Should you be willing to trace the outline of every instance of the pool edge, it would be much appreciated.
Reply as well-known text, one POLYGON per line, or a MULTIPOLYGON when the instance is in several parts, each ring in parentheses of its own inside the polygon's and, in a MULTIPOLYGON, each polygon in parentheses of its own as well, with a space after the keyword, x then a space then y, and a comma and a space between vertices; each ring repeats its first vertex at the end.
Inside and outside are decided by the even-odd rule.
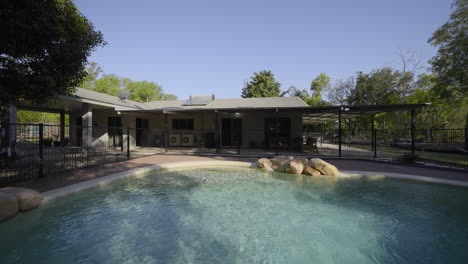
POLYGON ((416 175, 398 173, 384 172, 368 171, 364 171, 346 170, 342 172, 347 173, 351 177, 384 177, 397 179, 417 181, 426 183, 430 183, 441 184, 459 187, 468 187, 468 182, 453 180, 431 177, 416 175))
POLYGON ((105 185, 117 180, 129 177, 134 177, 143 176, 153 171, 157 171, 166 169, 189 168, 198 168, 218 166, 227 167, 257 168, 256 163, 237 161, 223 161, 217 160, 215 161, 197 161, 175 162, 166 163, 142 167, 108 175, 90 180, 70 185, 45 192, 41 193, 44 197, 43 204, 63 196, 79 192, 96 186, 105 185))
MULTIPOLYGON (((123 172, 116 173, 90 180, 74 184, 45 192, 42 193, 44 197, 43 204, 58 198, 85 190, 97 186, 108 184, 116 180, 131 177, 143 176, 152 171, 155 171, 167 169, 188 168, 198 168, 218 166, 227 167, 257 168, 256 162, 230 161, 223 161, 217 160, 215 161, 198 161, 176 162, 166 163, 128 170, 123 172)), ((468 187, 468 182, 444 179, 422 176, 397 173, 366 171, 361 171, 343 170, 345 176, 352 177, 385 177, 399 179, 410 180, 428 183, 442 184, 460 187, 468 187)))

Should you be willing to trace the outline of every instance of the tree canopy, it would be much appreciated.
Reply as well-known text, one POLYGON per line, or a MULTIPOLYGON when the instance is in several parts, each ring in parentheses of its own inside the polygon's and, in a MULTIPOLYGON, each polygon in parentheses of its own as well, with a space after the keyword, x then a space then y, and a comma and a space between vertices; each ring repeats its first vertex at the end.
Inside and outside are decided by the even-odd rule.
POLYGON ((468 96, 468 7, 468 0, 458 0, 453 3, 454 10, 450 17, 449 21, 436 30, 428 41, 430 43, 438 48, 437 54, 431 59, 432 69, 434 73, 436 82, 434 88, 437 92, 445 96, 450 96, 459 98, 468 96))
POLYGON ((279 97, 281 90, 280 91, 281 84, 275 80, 274 75, 271 71, 264 70, 259 72, 260 73, 255 72, 253 77, 251 77, 251 80, 246 84, 242 90, 242 98, 263 97, 279 97))
POLYGON ((154 82, 146 81, 134 81, 129 78, 119 76, 115 74, 105 74, 101 75, 104 71, 95 63, 92 61, 86 69, 88 75, 80 85, 80 87, 111 95, 117 96, 124 90, 130 91, 131 94, 129 99, 134 101, 145 102, 161 100, 176 100, 177 96, 170 94, 165 94, 161 86, 154 82))
POLYGON ((348 102, 355 105, 366 105, 385 104, 398 103, 399 99, 398 90, 402 76, 400 72, 391 68, 385 67, 387 68, 376 69, 369 73, 357 72, 356 84, 350 95, 348 102))
POLYGON ((146 102, 167 99, 162 97, 165 95, 163 94, 162 89, 159 85, 153 82, 143 81, 133 81, 135 82, 131 82, 127 85, 126 90, 128 90, 132 93, 129 99, 137 101, 146 102))
POLYGON ((0 41, 0 105, 4 106, 22 100, 30 100, 34 102, 43 103, 59 94, 72 92, 75 88, 86 76, 85 66, 87 62, 87 58, 96 47, 105 45, 102 33, 94 29, 92 23, 84 16, 80 12, 71 0, 53 0, 41 1, 19 0, 5 0, 0 2, 0 26, 2 34, 0 41))

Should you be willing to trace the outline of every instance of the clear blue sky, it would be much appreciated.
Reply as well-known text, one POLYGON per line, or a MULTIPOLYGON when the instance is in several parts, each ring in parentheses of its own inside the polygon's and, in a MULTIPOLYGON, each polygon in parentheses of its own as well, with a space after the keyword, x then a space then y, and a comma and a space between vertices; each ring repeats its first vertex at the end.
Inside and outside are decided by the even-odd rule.
POLYGON ((244 83, 256 72, 266 69, 272 71, 284 90, 293 85, 300 89, 309 88, 312 79, 322 72, 327 74, 334 80, 348 77, 359 71, 367 72, 375 68, 386 66, 400 67, 399 50, 413 50, 425 61, 434 55, 436 50, 428 44, 427 40, 438 27, 447 21, 451 12, 449 0, 311 0, 307 1, 241 0, 226 1, 220 0, 158 0, 73 0, 81 12, 91 20, 97 29, 102 31, 108 45, 95 51, 89 59, 99 64, 106 73, 113 73, 136 80, 150 80, 162 85, 165 92, 174 94, 181 99, 186 99, 192 94, 214 94, 219 98, 239 98, 244 83))

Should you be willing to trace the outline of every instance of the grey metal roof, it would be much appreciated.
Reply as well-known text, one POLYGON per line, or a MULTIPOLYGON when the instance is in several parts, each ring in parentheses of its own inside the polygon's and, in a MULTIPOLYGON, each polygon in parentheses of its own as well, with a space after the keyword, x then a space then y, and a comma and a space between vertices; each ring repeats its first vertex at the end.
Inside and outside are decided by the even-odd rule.
POLYGON ((90 100, 105 103, 112 104, 114 105, 128 107, 138 109, 146 109, 147 107, 142 103, 130 100, 123 101, 119 97, 106 94, 82 88, 77 88, 76 92, 73 97, 76 97, 90 100))
POLYGON ((303 100, 298 97, 275 97, 253 98, 217 99, 213 100, 205 105, 196 104, 186 105, 186 100, 162 101, 155 101, 144 103, 136 102, 131 100, 123 101, 117 97, 77 87, 77 91, 74 96, 76 97, 109 104, 114 105, 116 111, 192 111, 215 110, 234 111, 238 110, 247 111, 254 111, 258 110, 275 111, 275 109, 281 109, 281 111, 299 111, 302 115, 304 124, 323 123, 337 120, 340 111, 343 119, 349 119, 364 115, 369 115, 387 112, 415 109, 421 108, 428 105, 427 103, 415 104, 372 105, 331 106, 313 107, 307 105, 303 100))
POLYGON ((187 106, 206 105, 210 103, 215 99, 214 95, 192 95, 189 100, 188 100, 182 105, 187 106))
MULTIPOLYGON (((224 109, 267 108, 282 108, 305 107, 309 106, 305 102, 298 97, 276 97, 254 98, 219 99, 209 100, 206 105, 198 104, 186 105, 186 101, 182 100, 166 101, 155 101, 144 103, 137 102, 132 100, 122 101, 118 97, 105 94, 94 91, 81 88, 78 88, 74 96, 80 98, 113 104, 120 110, 125 110, 128 108, 127 110, 163 110, 167 108, 182 110, 224 109)), ((206 99, 205 96, 198 99, 206 99)))

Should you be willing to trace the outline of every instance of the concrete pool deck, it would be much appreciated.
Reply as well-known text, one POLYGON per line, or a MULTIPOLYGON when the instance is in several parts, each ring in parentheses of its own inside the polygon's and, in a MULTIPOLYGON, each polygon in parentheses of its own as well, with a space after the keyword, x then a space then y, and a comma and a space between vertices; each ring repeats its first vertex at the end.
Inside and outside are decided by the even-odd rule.
MULTIPOLYGON (((21 182, 10 186, 14 186, 30 188, 40 192, 44 192, 83 182, 126 171, 139 168, 156 165, 160 165, 177 162, 204 161, 233 161, 256 162, 257 158, 235 157, 209 156, 181 155, 171 155, 164 154, 160 155, 155 155, 114 163, 101 165, 77 170, 62 174, 48 176, 40 179, 21 182)), ((383 174, 388 173, 411 175, 443 180, 468 182, 468 171, 464 170, 455 170, 389 163, 371 161, 324 158, 323 159, 335 165, 338 169, 348 171, 358 171, 379 172, 383 174)))

